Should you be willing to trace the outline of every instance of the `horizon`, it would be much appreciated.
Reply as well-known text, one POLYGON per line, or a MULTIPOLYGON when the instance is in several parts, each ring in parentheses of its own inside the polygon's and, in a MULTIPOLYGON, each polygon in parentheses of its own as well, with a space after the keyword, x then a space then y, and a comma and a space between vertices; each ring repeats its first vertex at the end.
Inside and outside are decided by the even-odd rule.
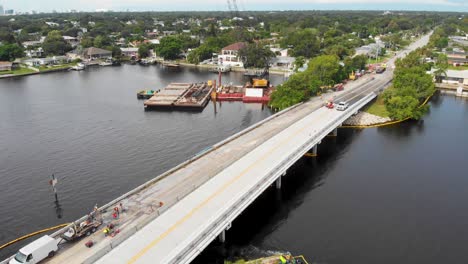
MULTIPOLYGON (((404 12, 414 11, 427 12, 451 12, 464 13, 468 12, 468 7, 464 0, 392 0, 333 0, 329 1, 321 0, 295 0, 285 3, 280 0, 257 0, 249 2, 245 0, 237 0, 237 6, 240 12, 247 11, 333 11, 381 11, 404 12)), ((4 10, 9 10, 13 9, 16 13, 30 13, 34 11, 42 13, 66 13, 73 10, 77 12, 164 12, 229 12, 227 1, 200 0, 195 4, 189 4, 183 0, 174 0, 169 4, 161 4, 153 0, 103 0, 97 3, 93 0, 83 0, 78 2, 66 2, 58 0, 45 0, 41 1, 21 0, 0 0, 0 4, 4 10), (87 9, 82 7, 87 5, 87 9)))

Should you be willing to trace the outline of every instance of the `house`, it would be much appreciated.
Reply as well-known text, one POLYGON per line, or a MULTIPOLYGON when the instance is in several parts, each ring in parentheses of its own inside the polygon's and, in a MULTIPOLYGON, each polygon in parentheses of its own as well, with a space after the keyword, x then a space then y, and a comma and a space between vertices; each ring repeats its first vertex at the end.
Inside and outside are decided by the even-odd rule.
POLYGON ((52 27, 56 27, 61 26, 57 23, 53 22, 45 22, 48 26, 52 27))
POLYGON ((243 67, 243 63, 240 59, 238 55, 239 50, 245 47, 246 47, 246 43, 242 42, 237 42, 222 48, 221 52, 218 56, 218 62, 220 65, 224 65, 235 66, 243 67))
POLYGON ((458 71, 460 70, 447 70, 446 72, 447 76, 442 76, 442 83, 447 83, 458 84, 456 83, 462 84, 466 86, 468 86, 468 70, 458 71))
POLYGON ((78 38, 69 36, 63 36, 63 38, 70 46, 74 48, 75 47, 79 45, 80 41, 79 42, 78 38))
POLYGON ((87 60, 104 59, 111 59, 112 57, 112 52, 104 49, 93 47, 83 49, 82 58, 87 60))
POLYGON ((138 48, 133 47, 130 47, 126 48, 120 48, 121 52, 122 52, 122 56, 129 57, 137 57, 138 55, 138 48))
POLYGON ((446 52, 448 63, 454 65, 467 65, 468 63, 468 53, 464 52, 458 52, 454 51, 452 52, 446 52))
POLYGON ((288 49, 285 49, 277 47, 270 47, 270 50, 277 55, 283 57, 287 57, 288 55, 288 49))
POLYGON ((43 48, 41 47, 39 47, 35 49, 30 49, 25 51, 25 55, 28 57, 33 58, 42 57, 44 54, 43 48))
POLYGON ((293 69, 294 65, 295 59, 294 57, 281 56, 277 56, 277 57, 271 59, 270 62, 270 66, 273 68, 280 69, 284 70, 293 69))
POLYGON ((12 69, 13 64, 12 62, 4 61, 0 61, 0 71, 11 71, 12 69))

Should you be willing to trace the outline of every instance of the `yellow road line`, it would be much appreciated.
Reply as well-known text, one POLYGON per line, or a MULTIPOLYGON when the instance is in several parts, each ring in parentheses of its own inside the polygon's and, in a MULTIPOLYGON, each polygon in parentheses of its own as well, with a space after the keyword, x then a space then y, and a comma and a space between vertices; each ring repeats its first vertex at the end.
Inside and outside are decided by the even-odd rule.
POLYGON ((127 263, 134 263, 145 254, 153 247, 172 232, 180 225, 186 221, 195 213, 217 196, 225 190, 231 185, 242 177, 253 168, 263 161, 274 151, 286 143, 292 140, 292 138, 296 136, 310 126, 308 125, 318 118, 318 116, 306 125, 296 131, 293 135, 278 143, 268 151, 262 156, 245 169, 238 175, 226 183, 219 189, 194 208, 187 214, 182 218, 180 219, 168 229, 158 237, 140 251, 130 259, 127 263))

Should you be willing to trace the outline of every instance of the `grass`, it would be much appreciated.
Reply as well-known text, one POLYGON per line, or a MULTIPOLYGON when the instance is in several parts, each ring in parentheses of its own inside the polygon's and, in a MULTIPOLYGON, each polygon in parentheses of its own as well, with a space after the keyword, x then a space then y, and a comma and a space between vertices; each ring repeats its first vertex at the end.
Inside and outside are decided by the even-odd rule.
POLYGON ((14 74, 17 75, 26 74, 35 72, 35 71, 28 68, 25 68, 21 67, 19 68, 14 70, 8 71, 6 71, 0 72, 0 75, 14 74))
POLYGON ((453 70, 457 70, 461 71, 464 70, 468 70, 468 65, 464 65, 458 66, 449 65, 448 69, 453 70))
POLYGON ((382 117, 389 117, 389 114, 386 109, 384 104, 383 99, 381 95, 379 95, 377 99, 370 105, 364 110, 366 112, 370 114, 371 114, 382 117))
POLYGON ((49 66, 41 66, 37 68, 42 72, 51 71, 49 70, 65 69, 73 66, 77 64, 75 63, 70 63, 66 64, 57 65, 49 66))

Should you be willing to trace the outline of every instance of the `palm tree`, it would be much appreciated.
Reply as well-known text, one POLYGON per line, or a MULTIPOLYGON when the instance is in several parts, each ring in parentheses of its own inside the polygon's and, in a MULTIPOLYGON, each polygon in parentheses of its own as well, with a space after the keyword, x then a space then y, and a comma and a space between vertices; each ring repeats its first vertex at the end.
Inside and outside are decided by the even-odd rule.
POLYGON ((442 76, 447 77, 448 61, 447 57, 445 54, 441 53, 439 55, 438 53, 437 60, 435 66, 435 70, 433 73, 437 83, 440 83, 442 80, 442 76))

